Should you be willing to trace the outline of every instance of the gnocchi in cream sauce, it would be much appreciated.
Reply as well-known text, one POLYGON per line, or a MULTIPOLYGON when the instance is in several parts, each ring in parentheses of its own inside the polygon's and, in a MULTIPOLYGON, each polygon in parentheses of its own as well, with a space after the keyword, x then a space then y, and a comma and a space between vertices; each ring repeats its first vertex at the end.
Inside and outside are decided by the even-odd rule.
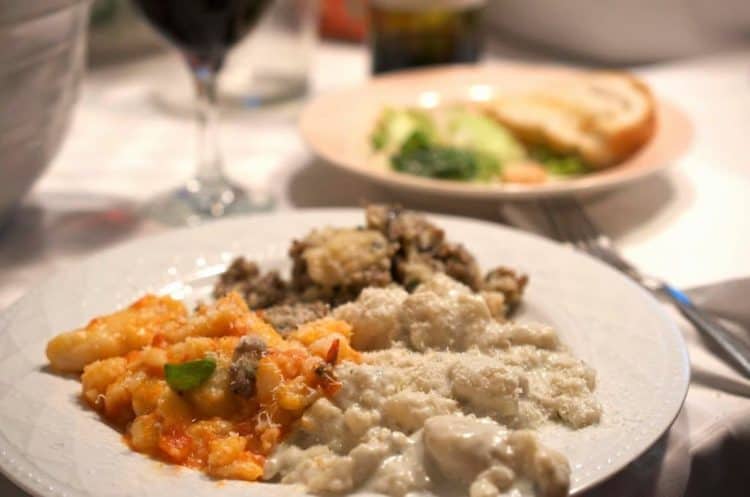
POLYGON ((334 316, 353 325, 352 343, 365 351, 362 364, 342 363, 335 368, 343 387, 335 397, 318 399, 305 413, 292 434, 267 461, 263 478, 304 485, 313 493, 342 494, 364 490, 395 497, 416 494, 442 494, 487 497, 522 495, 552 497, 568 495, 570 469, 564 456, 541 445, 534 431, 545 423, 561 423, 575 430, 598 422, 602 410, 594 396, 595 372, 563 347, 552 327, 494 321, 484 298, 445 275, 437 275, 410 294, 397 287, 366 289, 356 301, 334 309, 334 316))

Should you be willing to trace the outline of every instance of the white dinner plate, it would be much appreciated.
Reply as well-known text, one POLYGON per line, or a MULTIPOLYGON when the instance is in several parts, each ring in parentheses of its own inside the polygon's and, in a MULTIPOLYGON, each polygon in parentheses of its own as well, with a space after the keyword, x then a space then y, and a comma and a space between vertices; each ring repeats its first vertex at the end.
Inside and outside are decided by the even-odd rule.
MULTIPOLYGON (((362 210, 311 210, 233 219, 139 240, 108 250, 45 280, 0 315, 0 468, 10 479, 35 496, 44 497, 281 497, 304 495, 297 487, 232 481, 218 483, 193 470, 162 464, 128 449, 119 434, 80 401, 79 379, 52 374, 46 367, 45 343, 58 332, 81 326, 92 317, 122 307, 146 292, 162 292, 190 300, 206 296, 215 276, 234 256, 245 255, 267 267, 288 269, 287 249, 292 239, 322 225, 351 226, 364 223, 362 210)), ((528 273, 530 282, 519 319, 541 321, 554 325, 573 352, 597 369, 598 379, 596 394, 605 409, 601 424, 576 431, 553 427, 542 429, 542 439, 568 456, 572 467, 572 492, 580 491, 612 475, 648 448, 670 425, 680 409, 687 389, 689 372, 686 348, 680 333, 655 300, 623 276, 596 261, 557 244, 498 225, 460 218, 432 216, 452 240, 463 242, 476 255, 484 269, 504 264, 528 273)))
POLYGON ((392 106, 430 107, 455 102, 485 102, 508 91, 526 87, 546 78, 559 78, 577 74, 579 70, 547 65, 495 63, 480 66, 450 66, 433 69, 402 71, 379 77, 359 86, 337 90, 320 96, 307 105, 300 119, 300 132, 315 153, 335 166, 357 175, 393 188, 458 198, 509 200, 587 194, 618 188, 663 170, 672 164, 688 147, 692 138, 692 127, 688 117, 677 107, 657 94, 654 101, 656 120, 654 133, 650 140, 633 155, 615 166, 578 177, 532 185, 456 181, 419 177, 372 165, 371 135, 383 107, 392 106))

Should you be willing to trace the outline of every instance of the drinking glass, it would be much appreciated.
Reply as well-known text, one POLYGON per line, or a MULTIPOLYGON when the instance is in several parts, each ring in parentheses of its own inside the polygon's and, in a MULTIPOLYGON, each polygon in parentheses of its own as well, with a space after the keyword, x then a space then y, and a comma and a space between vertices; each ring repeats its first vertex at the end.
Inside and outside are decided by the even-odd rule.
MULTIPOLYGON (((309 74, 312 66, 317 35, 319 0, 273 0, 263 14, 250 36, 233 47, 222 68, 219 82, 220 90, 218 104, 220 110, 236 115, 243 109, 255 110, 287 104, 298 100, 308 92, 309 74)), ((173 88, 162 87, 155 90, 152 96, 154 105, 167 114, 182 117, 190 107, 191 101, 189 92, 173 88)))
POLYGON ((479 60, 483 47, 483 14, 488 0, 369 0, 370 37, 370 47, 372 55, 372 72, 376 74, 409 68, 439 64, 471 63, 479 60))
POLYGON ((292 101, 304 96, 308 90, 308 79, 313 59, 318 27, 318 0, 274 0, 263 16, 250 38, 239 44, 233 52, 222 75, 222 93, 221 98, 227 102, 253 108, 292 101))
POLYGON ((194 224, 203 220, 221 217, 238 213, 266 210, 270 207, 270 200, 265 196, 256 195, 235 185, 225 176, 222 158, 217 138, 217 77, 229 49, 252 30, 271 0, 133 0, 136 6, 155 28, 180 50, 192 74, 196 97, 196 116, 198 131, 198 153, 196 173, 184 186, 151 202, 149 209, 153 217, 170 224, 194 224))

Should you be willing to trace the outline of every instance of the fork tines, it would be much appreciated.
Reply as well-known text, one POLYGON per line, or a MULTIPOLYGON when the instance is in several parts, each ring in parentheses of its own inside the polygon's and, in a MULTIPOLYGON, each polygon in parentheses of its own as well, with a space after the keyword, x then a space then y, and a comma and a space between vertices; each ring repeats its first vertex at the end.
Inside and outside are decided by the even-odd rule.
POLYGON ((578 202, 574 199, 555 199, 540 201, 540 206, 546 218, 552 235, 561 242, 568 243, 609 264, 622 271, 635 272, 634 268, 615 250, 609 238, 601 233, 578 202))
POLYGON ((577 201, 572 199, 541 200, 540 205, 545 215, 550 230, 557 240, 570 243, 584 249, 587 244, 598 242, 601 236, 599 231, 577 201))

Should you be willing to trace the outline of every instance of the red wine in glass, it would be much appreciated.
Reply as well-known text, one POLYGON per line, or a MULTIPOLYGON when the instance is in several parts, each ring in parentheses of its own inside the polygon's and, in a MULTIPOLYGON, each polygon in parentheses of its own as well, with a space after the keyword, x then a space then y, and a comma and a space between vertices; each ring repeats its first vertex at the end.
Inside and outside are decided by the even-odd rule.
POLYGON ((152 25, 183 53, 193 75, 197 97, 197 117, 199 134, 197 174, 184 187, 157 201, 149 209, 155 217, 172 224, 190 224, 204 219, 221 217, 231 214, 263 210, 269 207, 267 202, 259 202, 246 192, 231 183, 224 175, 223 164, 216 137, 216 79, 228 50, 253 29, 271 0, 132 0, 152 25))
POLYGON ((190 57, 202 63, 221 61, 230 47, 244 37, 258 21, 270 0, 134 0, 141 11, 158 30, 190 57))

